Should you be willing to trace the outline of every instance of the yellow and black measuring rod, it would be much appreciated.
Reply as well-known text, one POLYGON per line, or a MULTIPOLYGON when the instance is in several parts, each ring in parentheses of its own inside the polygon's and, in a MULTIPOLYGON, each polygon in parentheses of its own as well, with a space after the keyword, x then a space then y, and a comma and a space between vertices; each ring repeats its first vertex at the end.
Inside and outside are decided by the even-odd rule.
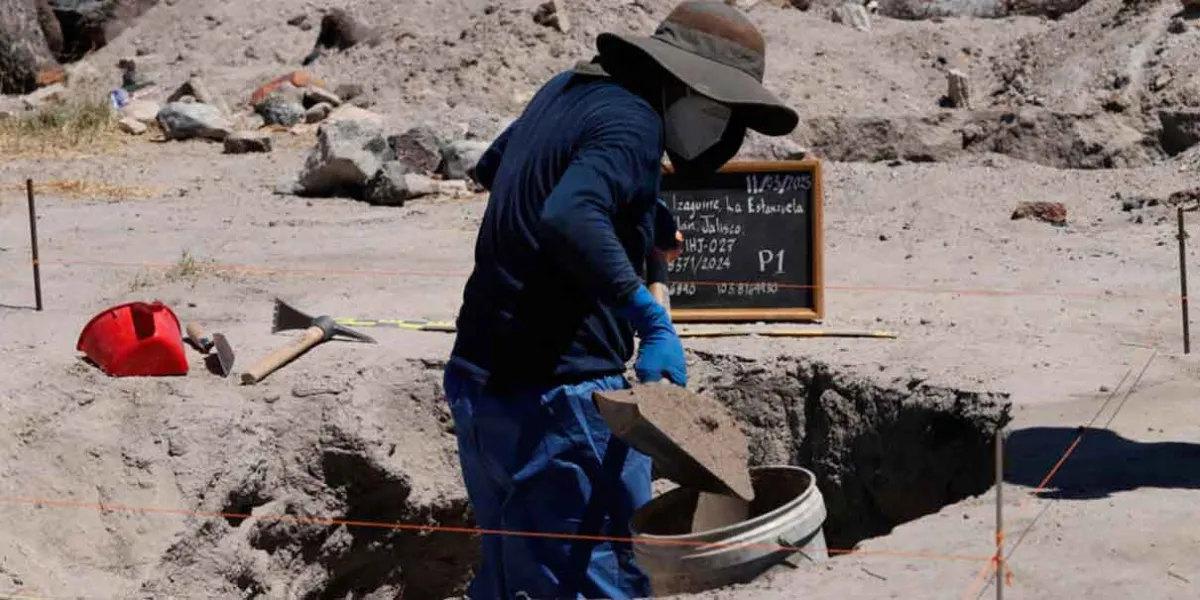
POLYGON ((829 330, 810 328, 782 328, 748 327, 742 328, 727 327, 718 329, 703 329, 679 328, 678 335, 682 338, 720 337, 752 336, 796 338, 861 338, 894 339, 899 336, 893 332, 878 330, 829 330))
POLYGON ((377 327, 406 329, 420 331, 455 332, 456 326, 454 321, 438 321, 418 319, 384 319, 362 318, 336 318, 335 323, 353 328, 362 327, 377 327))
MULTIPOLYGON (((756 326, 752 327, 736 327, 727 326, 718 328, 701 328, 681 327, 677 330, 680 337, 691 338, 728 337, 749 336, 799 338, 817 337, 834 338, 859 338, 894 339, 899 336, 894 332, 879 330, 831 330, 811 328, 776 328, 756 326)), ((420 319, 372 318, 337 318, 334 322, 351 328, 367 327, 376 327, 452 333, 456 331, 455 321, 441 321, 420 319)))

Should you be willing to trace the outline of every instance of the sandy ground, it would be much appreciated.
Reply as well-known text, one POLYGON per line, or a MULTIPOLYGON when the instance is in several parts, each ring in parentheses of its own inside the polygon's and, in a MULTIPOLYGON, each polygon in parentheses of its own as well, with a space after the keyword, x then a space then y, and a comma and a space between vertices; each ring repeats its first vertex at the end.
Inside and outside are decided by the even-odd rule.
MULTIPOLYGON (((204 143, 132 148, 122 159, 5 164, 2 179, 16 183, 24 176, 82 179, 161 190, 155 197, 114 202, 42 195, 39 219, 46 312, 32 312, 24 208, 19 192, 6 192, 1 206, 5 344, 0 356, 8 372, 2 389, 3 520, 15 535, 4 536, 5 569, 19 568, 26 590, 49 597, 89 592, 108 598, 155 560, 155 550, 184 525, 182 516, 126 515, 116 527, 93 507, 38 507, 25 498, 192 510, 201 504, 168 474, 140 471, 108 453, 166 453, 167 449, 136 447, 140 428, 154 427, 160 414, 237 428, 238 415, 284 395, 279 404, 305 402, 287 390, 353 369, 385 368, 408 359, 444 359, 452 339, 445 334, 372 329, 379 346, 328 343, 254 388, 239 388, 196 367, 186 378, 164 382, 109 381, 79 362, 73 347, 83 323, 106 306, 135 299, 164 301, 181 315, 229 335, 243 367, 286 340, 269 332, 273 296, 278 295, 311 312, 353 317, 450 319, 458 300, 483 199, 433 199, 393 210, 342 200, 306 200, 270 194, 276 173, 298 167, 303 153, 284 150, 268 156, 226 157, 204 143), (161 281, 184 252, 216 264, 193 281, 161 281), (114 558, 93 548, 118 543, 138 559, 117 569, 114 558)), ((1087 437, 1057 477, 1087 492, 1055 501, 1014 557, 1013 597, 1087 594, 1123 598, 1122 585, 1154 592, 1155 597, 1191 597, 1196 580, 1196 532, 1186 517, 1199 484, 1189 465, 1196 452, 1196 360, 1180 354, 1173 220, 1135 222, 1107 197, 1111 191, 1168 191, 1188 179, 1168 168, 1110 172, 1061 172, 992 158, 995 165, 827 165, 828 325, 891 329, 901 336, 894 341, 688 341, 690 348, 758 356, 797 354, 895 376, 919 373, 937 382, 1011 392, 1018 411, 1011 448, 1022 486, 1033 487, 1071 442, 1072 428, 1087 422, 1115 389, 1111 412, 1152 351, 1158 353, 1108 431, 1087 437), (1032 197, 1066 201, 1075 224, 1063 229, 1007 218, 1014 202, 1032 197), (1028 295, 985 295, 988 289, 1028 295)), ((778 596, 862 593, 895 597, 951 597, 970 586, 977 563, 908 559, 884 554, 837 561, 831 570, 778 579, 778 596)), ((982 496, 907 525, 864 546, 867 550, 986 556, 991 538, 991 499, 982 496)), ((1036 500, 1022 513, 1023 490, 1009 486, 1010 540, 1049 500, 1036 500)), ((210 435, 193 444, 222 444, 210 435)), ((414 450, 427 444, 401 439, 414 450)))
MULTIPOLYGON (((269 155, 228 156, 206 143, 135 143, 110 156, 0 161, 0 394, 0 598, 291 597, 327 587, 310 556, 277 556, 270 537, 310 535, 303 523, 290 528, 229 522, 211 513, 252 508, 318 517, 451 523, 463 496, 436 370, 451 348, 449 334, 370 328, 380 344, 326 343, 253 388, 209 374, 193 352, 189 376, 162 380, 111 380, 80 360, 74 343, 87 319, 114 303, 156 299, 231 339, 240 371, 290 338, 269 332, 276 295, 313 314, 362 318, 453 319, 486 198, 427 198, 396 210, 339 199, 300 199, 271 193, 278 179, 298 172, 312 138, 283 133, 269 155), (126 195, 40 193, 39 221, 45 312, 34 312, 22 183, 26 177, 106 184, 126 195), (379 492, 405 498, 399 510, 351 499, 359 489, 313 466, 337 464, 342 445, 371 459, 350 469, 379 492), (219 549, 238 559, 218 581, 201 564, 219 549), (268 580, 293 575, 265 590, 225 582, 268 580)), ((916 376, 954 387, 1010 392, 1014 407, 1005 491, 1006 539, 1015 544, 1007 598, 1195 598, 1200 588, 1200 530, 1191 517, 1200 484, 1200 362, 1182 353, 1174 211, 1161 205, 1126 212, 1114 194, 1160 197, 1196 185, 1196 150, 1175 160, 1122 170, 1059 170, 998 155, 958 155, 937 163, 825 163, 827 326, 895 330, 898 340, 687 340, 688 349, 750 357, 805 356, 884 379, 916 376), (1068 227, 1009 218, 1017 202, 1060 201, 1068 208, 1068 227), (1039 498, 1030 495, 1067 449, 1074 448, 1039 498), (1096 426, 1075 447, 1076 426, 1096 426)), ((769 76, 806 117, 929 115, 943 91, 942 64, 967 60, 982 108, 1032 100, 1063 112, 1097 110, 1123 73, 1134 122, 1163 108, 1195 110, 1200 104, 1200 79, 1189 65, 1200 45, 1200 28, 1166 34, 1176 3, 1146 4, 1131 13, 1121 2, 1097 0, 1059 22, 1032 17, 909 22, 878 18, 870 37, 829 21, 817 12, 752 13, 775 45, 769 76), (1163 72, 1174 82, 1150 92, 1163 72)), ((587 55, 595 32, 610 29, 649 31, 672 2, 644 0, 615 7, 574 3, 576 30, 562 37, 530 22, 531 1, 484 11, 485 1, 412 2, 404 12, 366 1, 360 10, 391 33, 383 44, 319 61, 313 71, 336 82, 363 82, 394 128, 425 121, 444 131, 493 130, 555 69, 587 55)), ((989 491, 861 544, 861 554, 712 595, 741 598, 974 598, 994 542, 994 498, 989 491)), ((295 67, 316 34, 285 23, 313 6, 279 0, 252 19, 238 2, 164 3, 93 60, 98 77, 110 77, 117 57, 136 54, 154 78, 173 84, 193 67, 237 104, 262 81, 295 67)), ((395 582, 357 575, 367 584, 440 598, 439 570, 395 582)), ((313 556, 339 556, 331 546, 375 548, 372 538, 339 532, 313 542, 313 556)), ((404 553, 430 552, 436 536, 412 536, 404 553)))

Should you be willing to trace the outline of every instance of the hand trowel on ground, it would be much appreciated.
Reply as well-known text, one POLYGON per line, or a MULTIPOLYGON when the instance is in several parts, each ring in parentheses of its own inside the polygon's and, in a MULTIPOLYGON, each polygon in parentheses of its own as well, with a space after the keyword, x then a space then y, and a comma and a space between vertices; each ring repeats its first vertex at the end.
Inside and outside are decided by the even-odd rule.
POLYGON ((724 406, 714 399, 671 384, 659 383, 636 386, 627 390, 594 392, 593 397, 599 411, 614 435, 631 447, 650 456, 661 474, 684 487, 696 490, 699 496, 692 522, 692 531, 706 531, 744 521, 749 517, 750 502, 755 498, 748 467, 748 444, 737 423, 724 406))
POLYGON ((202 353, 206 355, 206 366, 214 373, 226 377, 231 373, 235 358, 233 350, 224 335, 220 333, 214 334, 210 338, 200 325, 196 323, 189 323, 186 328, 188 340, 202 353), (215 348, 216 354, 210 353, 215 348))

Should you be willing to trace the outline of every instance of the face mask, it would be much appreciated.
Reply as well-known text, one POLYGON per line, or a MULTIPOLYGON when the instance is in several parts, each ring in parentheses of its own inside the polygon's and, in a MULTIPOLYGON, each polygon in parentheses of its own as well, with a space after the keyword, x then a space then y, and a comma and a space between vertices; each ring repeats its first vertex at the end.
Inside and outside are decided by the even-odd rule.
POLYGON ((729 107, 700 95, 689 92, 685 96, 677 100, 664 110, 665 144, 668 151, 684 160, 694 160, 720 141, 731 119, 732 111, 729 107))
POLYGON ((676 154, 668 148, 667 153, 674 171, 681 176, 687 178, 707 176, 717 171, 737 154, 743 144, 746 133, 746 127, 735 120, 729 125, 716 143, 696 157, 690 160, 676 154))

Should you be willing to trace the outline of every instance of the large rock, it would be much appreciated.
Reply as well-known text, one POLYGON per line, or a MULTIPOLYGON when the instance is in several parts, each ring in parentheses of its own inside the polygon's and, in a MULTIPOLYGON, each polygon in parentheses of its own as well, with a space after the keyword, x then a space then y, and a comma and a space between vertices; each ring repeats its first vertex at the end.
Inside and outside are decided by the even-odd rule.
POLYGON ((161 105, 153 101, 138 99, 134 99, 121 108, 121 112, 125 116, 147 124, 156 122, 157 116, 161 109, 161 105))
POLYGON ((140 135, 145 133, 148 128, 146 124, 132 117, 124 117, 118 121, 118 126, 121 131, 133 135, 140 135))
POLYGON ((434 132, 427 127, 419 126, 410 129, 399 135, 389 136, 388 141, 398 160, 413 172, 428 174, 435 173, 442 161, 442 142, 434 132))
POLYGON ((271 152, 272 146, 269 134, 262 132, 253 132, 241 131, 232 134, 225 138, 224 143, 224 152, 228 154, 263 153, 271 152))
POLYGON ((309 65, 323 55, 335 50, 345 50, 361 43, 365 43, 372 46, 380 41, 379 31, 357 20, 352 14, 341 8, 335 8, 328 11, 322 18, 317 39, 312 51, 301 61, 305 65, 309 65))
POLYGON ((217 107, 199 102, 174 102, 164 105, 157 115, 157 121, 167 140, 181 140, 199 138, 221 141, 234 131, 234 125, 217 107))
POLYGON ((450 143, 443 147, 442 152, 443 159, 440 172, 447 179, 467 179, 473 172, 476 164, 490 145, 487 141, 463 140, 450 143))
POLYGON ((297 189, 302 195, 319 196, 347 196, 362 199, 367 182, 378 172, 385 163, 395 158, 383 134, 382 124, 368 118, 343 118, 335 120, 328 120, 318 128, 317 143, 307 158, 299 179, 297 189))
POLYGON ((317 85, 313 84, 306 87, 303 91, 303 104, 307 109, 323 103, 335 107, 339 106, 344 102, 335 93, 328 90, 317 85))
POLYGON ((344 104, 336 108, 328 115, 327 120, 332 121, 350 120, 370 122, 372 126, 382 129, 386 120, 379 114, 351 104, 344 104))
POLYGON ((66 101, 68 92, 67 87, 59 82, 54 84, 38 89, 22 98, 22 102, 26 110, 36 110, 51 105, 61 104, 66 101))
POLYGON ((562 0, 550 0, 541 4, 536 10, 533 17, 534 22, 547 27, 552 27, 558 30, 562 33, 570 33, 572 27, 570 19, 562 0))
POLYGON ((79 59, 88 53, 107 45, 132 25, 138 17, 157 4, 159 0, 50 0, 49 4, 60 24, 63 41, 61 56, 63 60, 71 61, 79 59))
POLYGON ((1028 219, 1040 221, 1058 226, 1065 226, 1067 222, 1067 208, 1060 202, 1034 201, 1020 201, 1011 216, 1012 220, 1028 219))
POLYGON ((830 20, 835 23, 841 23, 863 32, 870 32, 872 28, 869 14, 865 6, 856 2, 846 2, 831 11, 830 16, 830 20))
POLYGON ((330 115, 334 108, 332 105, 325 103, 320 103, 311 107, 305 111, 305 122, 311 124, 318 123, 324 120, 330 115))
POLYGON ((1044 16, 1055 18, 1075 11, 1087 4, 1088 0, 878 0, 878 12, 882 15, 898 19, 915 20, 950 17, 1001 18, 1012 16, 1044 16))
POLYGON ((66 73, 56 60, 48 44, 40 22, 36 4, 29 0, 0 0, 0 94, 26 94, 42 86, 57 82, 66 73))
POLYGON ((254 105, 255 112, 262 117, 266 125, 279 125, 285 127, 289 127, 305 121, 306 112, 301 102, 301 93, 290 84, 275 91, 254 105))
POLYGON ((35 7, 39 24, 47 43, 49 50, 56 56, 60 55, 64 48, 64 39, 62 29, 57 17, 54 12, 49 0, 34 0, 35 7))
POLYGON ((1158 116, 1162 128, 1159 136, 1161 145, 1167 154, 1174 156, 1184 152, 1200 143, 1200 110, 1162 111, 1158 116))
POLYGON ((391 206, 403 206, 406 201, 413 198, 433 193, 435 189, 434 182, 428 178, 418 174, 410 173, 405 165, 396 161, 387 161, 368 182, 364 198, 368 202, 374 205, 391 206))
POLYGON ((185 83, 178 88, 167 98, 167 102, 175 102, 191 98, 198 102, 208 104, 216 107, 224 114, 230 114, 229 106, 220 95, 213 93, 207 85, 199 75, 193 74, 185 83))

